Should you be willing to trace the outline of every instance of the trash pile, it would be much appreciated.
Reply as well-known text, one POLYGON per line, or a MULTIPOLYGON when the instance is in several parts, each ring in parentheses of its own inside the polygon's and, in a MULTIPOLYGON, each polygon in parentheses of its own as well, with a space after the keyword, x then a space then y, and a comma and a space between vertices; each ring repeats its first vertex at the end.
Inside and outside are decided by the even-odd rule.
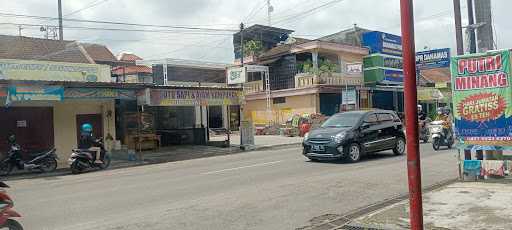
POLYGON ((306 113, 301 115, 298 114, 292 115, 282 127, 281 130, 281 135, 292 137, 297 136, 304 136, 305 133, 309 132, 310 129, 319 127, 327 118, 327 117, 321 114, 308 114, 306 113))

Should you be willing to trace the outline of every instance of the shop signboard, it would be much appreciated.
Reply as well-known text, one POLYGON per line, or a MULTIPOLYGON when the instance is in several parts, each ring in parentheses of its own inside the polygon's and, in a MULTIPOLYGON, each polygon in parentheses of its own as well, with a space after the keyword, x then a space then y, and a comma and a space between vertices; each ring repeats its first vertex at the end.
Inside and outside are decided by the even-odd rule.
POLYGON ((65 99, 119 99, 132 100, 136 100, 136 93, 134 90, 122 89, 100 88, 65 88, 64 95, 65 99))
POLYGON ((437 49, 425 51, 417 52, 416 55, 416 64, 418 69, 420 70, 425 69, 442 68, 446 68, 450 66, 450 49, 448 48, 445 48, 441 49, 437 49))
POLYGON ((359 62, 357 63, 347 63, 346 66, 345 72, 350 75, 355 74, 361 74, 363 71, 363 64, 359 62))
POLYGON ((402 48, 401 37, 396 35, 386 33, 378 31, 372 31, 370 32, 363 33, 362 38, 363 47, 364 46, 369 48, 371 54, 375 53, 379 53, 391 55, 396 56, 402 56, 402 48))
POLYGON ((373 55, 365 56, 363 59, 364 67, 365 69, 375 67, 381 67, 397 69, 403 69, 403 61, 401 57, 387 55, 381 54, 371 54, 373 55))
POLYGON ((6 103, 7 104, 18 101, 59 101, 63 100, 64 92, 64 88, 61 86, 8 86, 8 93, 6 103))
POLYGON ((230 84, 241 84, 246 82, 246 68, 244 67, 232 67, 227 69, 227 83, 230 84))
POLYGON ((451 58, 452 91, 452 97, 455 126, 462 144, 467 145, 500 146, 512 146, 512 89, 510 83, 511 79, 510 60, 510 53, 507 49, 500 51, 492 51, 485 53, 457 56, 451 58))
POLYGON ((384 79, 385 80, 381 81, 390 84, 399 84, 403 83, 404 75, 403 76, 403 71, 401 70, 385 69, 384 72, 384 79))
POLYGON ((185 106, 208 105, 239 105, 240 101, 241 91, 237 90, 206 90, 178 89, 151 89, 150 94, 150 106, 185 106))
POLYGON ((342 105, 356 104, 357 98, 356 91, 357 90, 353 89, 342 90, 342 105))
POLYGON ((25 80, 48 81, 63 81, 86 82, 111 82, 110 68, 106 65, 75 63, 56 62, 28 60, 8 59, 0 59, 0 79, 7 80, 25 80))
POLYGON ((439 90, 435 88, 419 88, 417 91, 417 100, 420 101, 431 101, 442 100, 444 97, 440 90, 439 90))

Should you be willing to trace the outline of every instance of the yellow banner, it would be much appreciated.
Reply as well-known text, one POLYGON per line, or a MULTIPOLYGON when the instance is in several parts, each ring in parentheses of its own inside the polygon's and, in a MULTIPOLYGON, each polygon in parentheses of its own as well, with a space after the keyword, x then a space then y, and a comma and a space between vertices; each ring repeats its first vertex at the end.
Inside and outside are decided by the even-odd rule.
POLYGON ((88 82, 111 82, 110 67, 106 65, 75 63, 56 62, 44 61, 28 60, 6 59, 0 59, 0 79, 7 80, 29 80, 52 81, 65 81, 88 82))

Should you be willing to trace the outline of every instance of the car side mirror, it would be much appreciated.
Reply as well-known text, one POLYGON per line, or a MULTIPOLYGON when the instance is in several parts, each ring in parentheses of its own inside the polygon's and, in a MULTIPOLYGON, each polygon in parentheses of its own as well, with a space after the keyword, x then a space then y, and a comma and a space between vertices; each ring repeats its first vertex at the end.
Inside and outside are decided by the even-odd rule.
POLYGON ((371 123, 365 122, 363 122, 361 126, 362 131, 363 130, 369 128, 371 125, 371 123))

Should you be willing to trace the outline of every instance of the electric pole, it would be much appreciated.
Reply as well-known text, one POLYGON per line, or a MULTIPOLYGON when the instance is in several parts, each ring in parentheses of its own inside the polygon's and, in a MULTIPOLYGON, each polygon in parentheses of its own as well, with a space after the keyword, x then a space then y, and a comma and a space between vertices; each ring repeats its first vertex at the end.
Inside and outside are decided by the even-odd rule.
POLYGON ((407 140, 406 144, 407 154, 407 166, 408 180, 410 211, 410 226, 412 230, 423 230, 422 188, 421 183, 421 170, 419 144, 417 100, 416 69, 415 50, 414 24, 413 7, 413 0, 400 0, 400 8, 403 56, 404 86, 405 113, 407 140))
MULTIPOLYGON (((244 37, 243 33, 244 27, 243 21, 241 24, 240 22, 240 64, 241 62, 242 71, 245 71, 243 67, 244 67, 244 37)), ((240 148, 244 150, 245 150, 245 144, 243 141, 245 137, 244 136, 243 137, 244 133, 242 130, 242 122, 244 122, 244 103, 243 101, 240 105, 240 129, 239 127, 240 133, 240 148)), ((242 100, 245 100, 244 89, 244 83, 241 84, 242 88, 242 100)))
POLYGON ((268 26, 271 26, 271 14, 273 11, 273 7, 270 2, 270 0, 267 0, 267 14, 268 26))
POLYGON ((59 40, 63 41, 63 30, 62 13, 62 7, 61 0, 58 0, 58 10, 59 26, 59 40))
POLYGON ((453 0, 454 10, 455 25, 457 53, 457 55, 463 55, 464 53, 463 40, 462 32, 461 17, 460 0, 453 0))
POLYGON ((477 50, 476 43, 476 38, 475 31, 476 27, 472 26, 474 25, 474 17, 473 4, 473 0, 467 0, 468 18, 468 25, 467 29, 469 34, 469 46, 470 53, 476 53, 476 48, 477 50))

